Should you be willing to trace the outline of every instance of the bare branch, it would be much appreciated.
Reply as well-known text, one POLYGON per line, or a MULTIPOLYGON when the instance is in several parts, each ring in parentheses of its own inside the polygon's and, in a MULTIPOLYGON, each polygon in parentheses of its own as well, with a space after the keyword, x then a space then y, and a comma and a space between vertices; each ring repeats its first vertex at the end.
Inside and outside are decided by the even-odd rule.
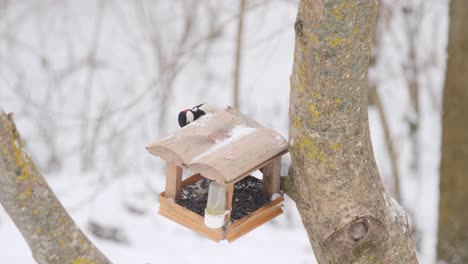
POLYGON ((246 6, 245 0, 240 0, 239 9, 238 27, 237 32, 236 47, 235 54, 234 73, 234 77, 233 98, 234 98, 233 102, 235 108, 239 108, 239 104, 240 74, 242 54, 242 46, 243 26, 244 22, 245 4, 246 6))
POLYGON ((400 180, 397 154, 394 148, 389 125, 385 112, 385 110, 379 95, 377 89, 370 89, 371 97, 377 109, 384 134, 384 138, 391 165, 393 184, 393 189, 394 195, 397 201, 401 202, 400 180))

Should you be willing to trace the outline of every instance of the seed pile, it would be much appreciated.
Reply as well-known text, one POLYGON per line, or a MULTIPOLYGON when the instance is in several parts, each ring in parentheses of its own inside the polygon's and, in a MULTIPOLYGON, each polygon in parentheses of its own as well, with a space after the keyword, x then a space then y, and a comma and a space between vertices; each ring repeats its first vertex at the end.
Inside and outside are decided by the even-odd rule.
POLYGON ((204 211, 206 207, 210 180, 204 178, 194 183, 184 186, 181 190, 181 197, 175 202, 178 204, 204 217, 204 211))
MULTIPOLYGON (((264 196, 262 186, 263 188, 262 181, 252 176, 248 176, 235 184, 232 206, 231 219, 231 223, 242 218, 257 210, 268 203, 269 199, 264 196)), ((204 217, 204 211, 206 207, 208 192, 208 188, 210 181, 207 179, 202 179, 194 183, 183 187, 181 191, 181 197, 177 201, 178 204, 204 217)))

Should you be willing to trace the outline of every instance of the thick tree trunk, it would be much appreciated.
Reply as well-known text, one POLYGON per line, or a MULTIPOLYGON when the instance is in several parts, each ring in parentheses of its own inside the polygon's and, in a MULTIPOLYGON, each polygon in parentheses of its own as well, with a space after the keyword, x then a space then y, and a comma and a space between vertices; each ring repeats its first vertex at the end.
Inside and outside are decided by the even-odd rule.
POLYGON ((0 202, 15 223, 31 249, 34 259, 39 263, 58 263, 62 264, 71 263, 75 264, 110 263, 106 258, 86 237, 69 216, 52 191, 25 150, 23 143, 10 115, 6 115, 0 108, 0 202))
POLYGON ((290 138, 292 161, 290 176, 284 181, 284 188, 295 201, 308 234, 318 263, 417 263, 413 242, 405 213, 385 191, 375 163, 369 134, 367 104, 367 70, 375 24, 377 1, 333 0, 303 0, 300 4, 295 26, 296 38, 293 72, 291 79, 290 106, 290 138))
POLYGON ((450 5, 450 24, 448 46, 448 60, 444 94, 443 109, 442 154, 441 169, 439 215, 438 250, 438 259, 452 264, 468 263, 468 74, 468 33, 466 29, 468 20, 468 6, 465 0, 451 0, 450 5))

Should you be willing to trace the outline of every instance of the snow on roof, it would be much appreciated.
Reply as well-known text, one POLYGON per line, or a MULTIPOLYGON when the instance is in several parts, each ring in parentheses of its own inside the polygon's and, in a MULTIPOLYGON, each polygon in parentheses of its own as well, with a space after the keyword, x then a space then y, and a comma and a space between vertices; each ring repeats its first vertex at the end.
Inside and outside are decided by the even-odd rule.
POLYGON ((229 183, 240 179, 270 160, 275 157, 287 153, 288 143, 283 137, 273 130, 263 127, 251 118, 232 108, 228 108, 223 112, 213 113, 197 120, 186 126, 151 144, 147 148, 150 153, 160 157, 168 162, 187 168, 202 175, 207 178, 223 183, 229 183))
MULTIPOLYGON (((228 137, 220 139, 215 139, 215 144, 211 147, 199 155, 196 156, 191 159, 190 163, 194 163, 200 160, 204 157, 225 147, 230 147, 231 144, 243 138, 243 137, 253 133, 256 131, 256 128, 248 127, 246 127, 242 125, 238 125, 231 129, 228 133, 228 137)), ((225 157, 223 158, 227 158, 229 157, 225 157)))

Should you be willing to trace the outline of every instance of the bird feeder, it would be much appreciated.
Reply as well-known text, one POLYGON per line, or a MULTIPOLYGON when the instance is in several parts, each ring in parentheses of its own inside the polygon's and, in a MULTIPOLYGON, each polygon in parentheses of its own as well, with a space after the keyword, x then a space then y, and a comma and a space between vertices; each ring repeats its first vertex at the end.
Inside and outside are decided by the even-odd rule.
POLYGON ((167 162, 166 185, 165 191, 160 194, 160 203, 159 214, 172 220, 216 242, 225 239, 231 242, 266 222, 283 213, 282 209, 283 195, 280 189, 281 156, 288 152, 288 143, 283 137, 273 130, 264 127, 249 117, 232 108, 228 108, 224 111, 208 114, 188 125, 151 144, 146 147, 151 154, 158 156, 167 162), (263 179, 259 180, 265 204, 256 210, 234 221, 230 219, 233 213, 233 195, 239 183, 258 170, 263 173, 263 179), (207 203, 203 216, 177 203, 181 198, 181 190, 200 181, 208 181, 209 185, 207 193, 207 203), (182 179, 183 169, 187 169, 195 174, 185 179, 182 179))

